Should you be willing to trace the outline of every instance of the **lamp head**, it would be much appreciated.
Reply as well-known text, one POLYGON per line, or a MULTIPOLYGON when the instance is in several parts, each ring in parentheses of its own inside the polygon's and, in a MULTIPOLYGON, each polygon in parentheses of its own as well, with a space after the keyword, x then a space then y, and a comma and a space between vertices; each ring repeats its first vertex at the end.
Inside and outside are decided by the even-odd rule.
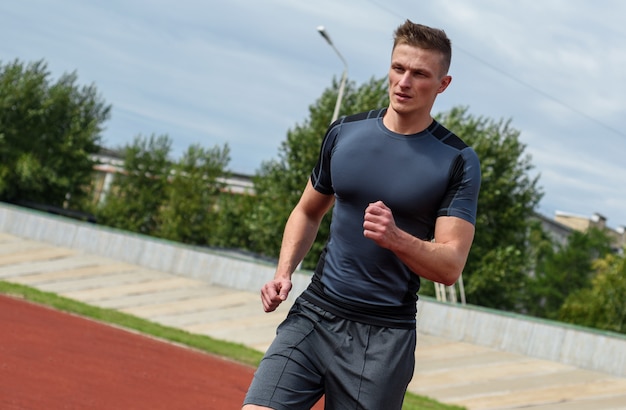
POLYGON ((320 26, 317 27, 317 29, 320 34, 328 43, 328 44, 332 46, 333 44, 330 38, 325 29, 325 27, 320 25, 320 26))

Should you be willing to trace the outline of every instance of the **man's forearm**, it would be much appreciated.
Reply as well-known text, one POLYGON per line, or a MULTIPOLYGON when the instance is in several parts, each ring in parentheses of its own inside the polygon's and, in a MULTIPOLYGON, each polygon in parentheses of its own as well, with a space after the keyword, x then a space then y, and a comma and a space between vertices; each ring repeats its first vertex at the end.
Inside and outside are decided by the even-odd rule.
POLYGON ((305 214, 294 209, 289 218, 285 227, 278 264, 275 277, 286 277, 290 278, 300 262, 302 261, 310 249, 316 237, 321 220, 315 220, 308 217, 305 214))
POLYGON ((457 281, 461 274, 465 264, 467 255, 450 244, 441 244, 428 241, 424 241, 404 233, 407 236, 397 248, 393 249, 394 253, 415 273, 423 278, 449 286, 453 284, 457 281))

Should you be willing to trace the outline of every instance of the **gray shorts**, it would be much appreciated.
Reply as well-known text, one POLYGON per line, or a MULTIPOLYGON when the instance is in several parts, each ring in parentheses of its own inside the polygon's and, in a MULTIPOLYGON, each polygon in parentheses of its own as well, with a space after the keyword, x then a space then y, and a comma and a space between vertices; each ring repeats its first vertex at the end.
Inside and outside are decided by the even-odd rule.
POLYGON ((416 334, 414 329, 398 329, 367 325, 340 318, 299 297, 285 320, 277 329, 277 336, 267 351, 256 372, 243 404, 254 404, 280 410, 308 410, 325 394, 325 408, 329 410, 339 409, 400 410, 406 390, 414 372, 416 334))

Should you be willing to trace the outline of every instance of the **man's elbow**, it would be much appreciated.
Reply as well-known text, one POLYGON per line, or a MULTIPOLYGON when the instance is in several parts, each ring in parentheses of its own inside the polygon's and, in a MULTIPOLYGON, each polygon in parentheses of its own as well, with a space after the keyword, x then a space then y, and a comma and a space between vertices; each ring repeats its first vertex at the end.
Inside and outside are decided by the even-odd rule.
POLYGON ((443 285, 448 286, 453 286, 458 280, 460 276, 461 275, 457 275, 455 276, 445 277, 441 282, 443 285))
POLYGON ((442 279, 441 283, 446 286, 453 286, 459 279, 462 273, 464 266, 464 264, 460 266, 452 266, 447 269, 445 273, 441 275, 442 279))
POLYGON ((444 261, 440 260, 435 265, 430 267, 430 269, 416 268, 413 270, 417 275, 429 280, 448 286, 454 285, 459 279, 465 266, 466 258, 459 258, 458 260, 452 261, 453 260, 444 261))

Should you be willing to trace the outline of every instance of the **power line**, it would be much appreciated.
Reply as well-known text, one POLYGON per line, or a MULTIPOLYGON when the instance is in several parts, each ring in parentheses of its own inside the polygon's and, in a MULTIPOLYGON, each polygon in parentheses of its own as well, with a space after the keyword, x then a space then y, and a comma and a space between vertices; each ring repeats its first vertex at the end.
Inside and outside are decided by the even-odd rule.
MULTIPOLYGON (((626 133, 623 132, 605 123, 577 108, 566 103, 554 96, 529 83, 524 81, 488 62, 467 50, 453 43, 453 48, 457 49, 469 57, 499 74, 525 87, 558 104, 574 113, 584 117, 590 121, 613 133, 622 137, 626 138, 626 133)), ((368 0, 368 1, 382 10, 399 18, 405 18, 393 10, 380 4, 375 0, 368 0)))
POLYGON ((609 125, 570 105, 562 101, 550 94, 512 75, 463 49, 457 46, 458 50, 464 53, 475 60, 496 72, 521 85, 553 101, 571 111, 584 117, 609 131, 626 138, 626 134, 609 125))

